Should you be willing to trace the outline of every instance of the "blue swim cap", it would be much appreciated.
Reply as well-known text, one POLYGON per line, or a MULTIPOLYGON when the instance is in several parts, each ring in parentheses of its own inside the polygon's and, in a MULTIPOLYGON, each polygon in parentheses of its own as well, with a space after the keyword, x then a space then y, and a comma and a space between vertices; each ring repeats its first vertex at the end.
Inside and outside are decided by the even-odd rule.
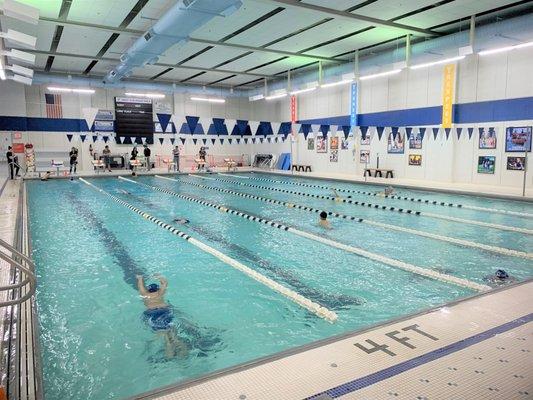
POLYGON ((496 277, 500 279, 505 279, 509 277, 508 273, 505 271, 501 269, 498 269, 495 274, 496 277))
POLYGON ((159 289, 159 285, 155 283, 151 283, 153 284, 149 284, 147 288, 148 292, 153 293, 157 292, 159 289))

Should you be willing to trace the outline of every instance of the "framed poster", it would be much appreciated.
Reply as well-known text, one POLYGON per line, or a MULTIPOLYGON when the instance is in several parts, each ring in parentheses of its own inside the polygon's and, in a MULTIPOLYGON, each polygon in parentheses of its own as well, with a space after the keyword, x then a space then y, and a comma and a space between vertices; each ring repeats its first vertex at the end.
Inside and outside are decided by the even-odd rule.
POLYGON ((410 154, 409 157, 409 165, 412 166, 421 166, 422 160, 422 155, 418 154, 410 154))
POLYGON ((317 153, 327 153, 327 138, 326 138, 323 136, 317 136, 315 140, 315 145, 317 153))
POLYGON ((395 138, 393 138, 393 134, 391 133, 389 134, 388 139, 388 143, 387 150, 389 154, 403 154, 404 152, 404 140, 402 134, 398 132, 395 138))
POLYGON ((364 140, 362 136, 361 136, 360 140, 360 144, 363 145, 370 145, 370 136, 368 132, 367 133, 367 134, 364 140))
POLYGON ((330 149, 333 150, 338 150, 339 146, 339 137, 334 136, 330 138, 330 149))
POLYGON ((370 151, 368 150, 361 150, 360 153, 360 163, 361 163, 365 164, 370 163, 370 151))
POLYGON ((338 150, 331 150, 330 155, 330 162, 338 162, 338 150))
POLYGON ((307 143, 308 147, 307 145, 308 150, 314 150, 315 146, 315 143, 314 138, 309 138, 307 139, 307 143))
POLYGON ((349 144, 348 140, 346 139, 341 139, 341 150, 348 150, 349 144))
POLYGON ((422 138, 420 132, 411 132, 410 136, 409 137, 409 149, 422 149, 422 138))
POLYGON ((480 156, 479 155, 478 160, 477 172, 481 174, 494 174, 495 170, 495 156, 480 156))
POLYGON ((510 127, 506 128, 506 152, 531 152, 532 128, 530 125, 529 127, 510 127))
POLYGON ((525 169, 525 157, 507 157, 507 170, 522 171, 526 170, 525 169))
POLYGON ((496 147, 496 133, 495 128, 479 128, 479 149, 495 149, 496 147))

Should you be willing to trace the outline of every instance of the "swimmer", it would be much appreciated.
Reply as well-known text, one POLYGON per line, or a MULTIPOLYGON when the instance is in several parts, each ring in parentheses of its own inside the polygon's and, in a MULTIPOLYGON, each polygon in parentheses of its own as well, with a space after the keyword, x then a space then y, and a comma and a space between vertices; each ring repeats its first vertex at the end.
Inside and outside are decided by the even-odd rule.
POLYGON ((40 180, 42 181, 46 181, 50 178, 51 174, 51 172, 50 171, 46 171, 41 177, 40 180))
POLYGON ((392 186, 387 186, 383 192, 379 192, 377 196, 386 197, 393 195, 395 191, 393 187, 392 186))
POLYGON ((490 284, 492 284, 496 286, 501 286, 517 282, 515 278, 510 276, 506 271, 502 269, 498 269, 494 274, 483 278, 484 281, 490 284))
POLYGON ((117 189, 117 193, 118 191, 119 193, 128 195, 131 194, 131 193, 126 190, 122 189, 117 189))
POLYGON ((132 176, 136 176, 137 175, 135 171, 133 171, 132 174, 132 176))
POLYGON ((159 280, 159 283, 151 283, 146 287, 142 275, 137 275, 137 286, 147 309, 143 312, 143 319, 148 326, 159 336, 163 338, 165 342, 165 353, 168 358, 172 358, 178 355, 185 358, 187 354, 187 349, 185 343, 180 340, 177 335, 175 326, 173 322, 174 316, 173 312, 170 306, 165 302, 164 297, 169 282, 164 278, 158 275, 154 276, 159 280))
POLYGON ((327 219, 328 214, 324 211, 323 210, 320 214, 320 216, 318 224, 321 227, 327 229, 332 229, 330 222, 327 219))
POLYGON ((332 188, 331 190, 333 191, 335 198, 335 202, 342 202, 343 200, 343 199, 338 193, 335 189, 332 188))
POLYGON ((182 225, 188 224, 190 221, 188 219, 184 218, 176 218, 175 220, 174 218, 174 222, 175 222, 182 225))

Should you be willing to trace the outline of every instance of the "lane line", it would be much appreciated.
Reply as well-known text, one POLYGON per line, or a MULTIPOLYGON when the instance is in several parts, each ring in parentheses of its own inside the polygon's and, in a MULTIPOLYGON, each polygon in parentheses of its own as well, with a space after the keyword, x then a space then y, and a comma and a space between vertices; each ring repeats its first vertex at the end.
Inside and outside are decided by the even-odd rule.
POLYGON ((244 179, 250 179, 249 177, 234 175, 222 173, 218 173, 218 175, 226 176, 235 178, 244 179))
MULTIPOLYGON (((357 222, 406 233, 429 238, 446 242, 461 246, 474 248, 504 255, 524 258, 529 259, 533 259, 533 253, 529 253, 511 249, 464 240, 432 233, 379 222, 329 211, 326 211, 329 215, 340 218, 351 220, 357 222)), ((201 185, 191 182, 174 180, 174 181, 183 183, 204 189, 212 190, 261 201, 299 209, 315 213, 319 213, 325 210, 283 201, 240 192, 227 189, 201 185)))
MULTIPOLYGON (((284 189, 274 188, 251 184, 223 179, 208 178, 210 179, 258 189, 308 197, 325 200, 330 200, 338 202, 356 205, 370 208, 420 216, 424 216, 432 218, 480 226, 507 231, 516 232, 526 234, 533 235, 533 230, 528 229, 478 221, 474 220, 459 218, 437 214, 394 207, 370 203, 362 202, 345 198, 338 198, 334 196, 319 195, 303 192, 297 192, 284 189)), ((189 176, 204 179, 208 179, 199 175, 189 174, 189 176)))
MULTIPOLYGON (((290 300, 318 316, 332 323, 336 321, 338 317, 336 313, 308 299, 294 291, 259 273, 236 260, 194 238, 189 235, 137 208, 98 187, 82 178, 80 178, 81 181, 94 189, 107 196, 116 202, 130 209, 144 218, 169 231, 173 234, 187 241, 196 247, 213 256, 250 277, 258 282, 283 295, 290 300)), ((136 183, 136 182, 125 178, 119 177, 124 180, 136 183)))
MULTIPOLYGON (((394 259, 367 251, 360 248, 315 235, 315 234, 297 229, 284 224, 253 215, 218 204, 180 194, 170 190, 120 177, 119 178, 151 189, 157 191, 206 206, 255 222, 290 232, 299 236, 339 249, 394 267, 423 276, 433 279, 479 291, 491 290, 489 286, 473 282, 466 279, 456 277, 420 267, 394 259)), ((182 182, 177 180, 159 175, 155 175, 155 177, 166 180, 177 182, 182 182)))
MULTIPOLYGON (((482 207, 463 204, 445 202, 420 198, 395 195, 382 196, 388 198, 408 201, 431 205, 449 207, 469 209, 479 211, 504 214, 509 215, 531 218, 533 218, 533 214, 529 213, 491 208, 482 207)), ((311 184, 300 182, 286 181, 264 178, 250 177, 249 179, 260 181, 292 185, 329 190, 333 189, 339 192, 359 194, 374 196, 378 196, 380 193, 357 190, 334 188, 321 185, 311 184)), ((238 176, 227 174, 218 174, 220 175, 229 176, 237 178, 238 176)))

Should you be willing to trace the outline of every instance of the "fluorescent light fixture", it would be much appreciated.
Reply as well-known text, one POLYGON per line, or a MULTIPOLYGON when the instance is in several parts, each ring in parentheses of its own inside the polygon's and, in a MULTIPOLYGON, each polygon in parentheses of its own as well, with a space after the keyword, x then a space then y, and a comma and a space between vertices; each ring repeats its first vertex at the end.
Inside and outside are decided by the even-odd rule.
POLYGON ((21 75, 15 74, 9 79, 29 86, 32 85, 32 79, 21 75))
POLYGON ((5 69, 4 71, 3 66, 0 59, 0 80, 6 80, 5 69))
POLYGON ((190 99, 193 101, 207 102, 214 103, 225 103, 225 99, 217 98, 213 98, 195 97, 191 97, 190 99))
POLYGON ((24 22, 36 25, 38 24, 39 16, 39 9, 37 8, 26 5, 13 0, 4 0, 2 7, 4 15, 8 17, 14 18, 24 22))
POLYGON ((124 94, 127 96, 137 97, 156 98, 164 98, 166 97, 165 94, 147 93, 138 93, 128 92, 124 94))
POLYGON ((36 42, 37 38, 33 36, 20 32, 8 28, 7 32, 0 32, 0 37, 1 37, 8 41, 21 46, 30 48, 35 49, 36 42))
POLYGON ((28 78, 33 78, 34 71, 31 69, 17 65, 14 65, 10 66, 6 66, 6 69, 8 69, 14 72, 15 74, 30 77, 28 78))
POLYGON ((15 49, 11 49, 10 51, 0 51, 0 55, 1 55, 8 56, 6 57, 28 64, 34 64, 36 56, 33 54, 15 49))
POLYGON ((381 77, 393 75, 401 72, 401 69, 397 69, 393 70, 380 73, 373 74, 362 76, 358 79, 363 80, 368 80, 381 77))
POLYGON ((287 96, 287 93, 281 93, 279 94, 275 94, 268 96, 265 97, 265 100, 273 100, 285 97, 287 96))
POLYGON ((95 93, 95 90, 91 89, 70 88, 58 87, 49 87, 47 88, 49 91, 56 92, 77 93, 86 94, 91 94, 95 93))
POLYGON ((344 80, 338 81, 320 85, 321 88, 327 88, 341 85, 351 83, 354 81, 351 79, 346 79, 344 80))
POLYGON ((294 91, 290 92, 291 95, 294 95, 309 92, 316 90, 317 88, 316 86, 308 88, 302 89, 301 89, 294 91))
POLYGON ((461 55, 463 56, 458 56, 441 60, 433 62, 426 63, 410 66, 412 67, 409 68, 414 70, 428 67, 452 62, 461 60, 465 58, 465 55, 461 55))
POLYGON ((496 54, 513 50, 528 47, 533 46, 533 40, 532 42, 528 42, 516 45, 493 49, 481 51, 478 54, 481 56, 496 54))
POLYGON ((262 94, 257 94, 259 95, 250 96, 249 99, 250 102, 257 101, 263 99, 264 99, 265 96, 262 94))

